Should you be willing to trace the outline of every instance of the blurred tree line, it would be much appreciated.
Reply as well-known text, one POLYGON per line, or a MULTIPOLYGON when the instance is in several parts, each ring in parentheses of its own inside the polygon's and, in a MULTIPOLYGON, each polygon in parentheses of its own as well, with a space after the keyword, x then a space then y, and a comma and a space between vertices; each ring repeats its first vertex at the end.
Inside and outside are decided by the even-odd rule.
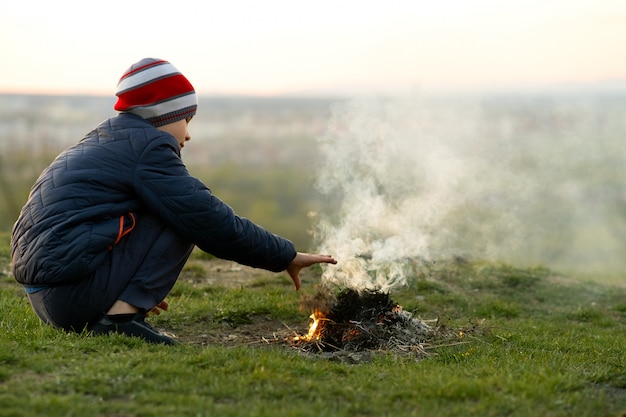
MULTIPOLYGON (((274 233, 284 236, 293 241, 299 249, 308 250, 311 242, 310 231, 312 227, 311 213, 323 209, 328 202, 315 190, 309 171, 286 165, 266 166, 244 166, 230 163, 215 167, 189 166, 190 173, 205 183, 217 196, 228 204, 242 217, 246 217, 274 233)), ((18 152, 9 158, 5 154, 0 157, 0 230, 6 231, 10 230, 28 196, 31 187, 40 173, 52 160, 57 154, 39 155, 34 156, 27 152, 18 152)))
POLYGON ((10 154, 4 153, 0 154, 0 230, 4 231, 10 230, 28 196, 31 187, 37 178, 43 168, 51 162, 55 155, 51 154, 39 154, 34 158, 30 152, 25 150, 17 150, 10 154))
POLYGON ((311 230, 314 225, 312 213, 329 210, 335 204, 318 193, 314 187, 310 172, 296 167, 283 165, 276 166, 254 167, 228 164, 204 171, 192 168, 192 174, 207 184, 214 194, 231 206, 240 216, 248 218, 272 232, 292 240, 299 250, 309 250, 311 242, 311 230))

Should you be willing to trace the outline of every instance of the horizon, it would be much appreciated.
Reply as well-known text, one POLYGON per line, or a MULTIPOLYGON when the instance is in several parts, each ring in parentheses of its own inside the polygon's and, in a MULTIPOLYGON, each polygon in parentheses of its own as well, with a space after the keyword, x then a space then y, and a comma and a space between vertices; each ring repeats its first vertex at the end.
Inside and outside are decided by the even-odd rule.
MULTIPOLYGON (((537 95, 569 95, 573 94, 608 95, 621 95, 626 94, 626 77, 617 79, 605 79, 587 82, 563 82, 547 84, 527 85, 522 86, 514 85, 483 87, 423 89, 416 88, 408 89, 404 92, 396 91, 371 92, 365 91, 329 91, 325 90, 293 92, 270 94, 262 94, 230 92, 217 93, 213 92, 196 92, 199 98, 284 99, 347 99, 365 96, 400 96, 409 94, 435 97, 440 96, 487 96, 510 95, 528 96, 537 95)), ((0 90, 0 96, 31 96, 54 97, 89 97, 115 100, 115 92, 86 92, 67 90, 48 90, 30 91, 0 90)))

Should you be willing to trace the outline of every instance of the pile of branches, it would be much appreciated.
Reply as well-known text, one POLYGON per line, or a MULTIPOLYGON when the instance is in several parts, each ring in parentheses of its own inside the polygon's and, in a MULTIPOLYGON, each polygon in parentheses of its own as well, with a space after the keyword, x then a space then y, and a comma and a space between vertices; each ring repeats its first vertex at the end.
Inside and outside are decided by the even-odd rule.
POLYGON ((347 288, 335 295, 329 291, 322 289, 311 299, 302 301, 303 306, 307 305, 321 312, 324 317, 319 322, 316 337, 309 340, 300 339, 300 344, 303 350, 311 352, 333 352, 344 351, 357 352, 377 350, 388 350, 425 353, 427 341, 432 337, 435 330, 425 322, 414 318, 390 298, 388 293, 376 290, 356 290, 347 288))

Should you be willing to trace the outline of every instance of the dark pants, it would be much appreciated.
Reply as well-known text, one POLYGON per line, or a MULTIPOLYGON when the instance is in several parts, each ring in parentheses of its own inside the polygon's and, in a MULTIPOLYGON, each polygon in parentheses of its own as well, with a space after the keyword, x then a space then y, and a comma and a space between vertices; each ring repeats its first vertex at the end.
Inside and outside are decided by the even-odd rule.
POLYGON ((144 310, 148 311, 161 302, 171 290, 177 279, 194 246, 181 238, 154 216, 145 214, 138 217, 134 229, 113 247, 107 260, 90 276, 74 284, 45 289, 29 294, 31 305, 38 316, 45 322, 55 327, 71 331, 80 331, 92 325, 119 299, 144 310))

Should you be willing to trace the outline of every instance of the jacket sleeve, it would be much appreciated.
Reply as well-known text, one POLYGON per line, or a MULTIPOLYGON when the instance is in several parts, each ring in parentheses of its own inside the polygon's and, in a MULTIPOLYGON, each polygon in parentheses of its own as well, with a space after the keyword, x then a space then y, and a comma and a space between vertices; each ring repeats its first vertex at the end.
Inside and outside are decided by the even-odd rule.
POLYGON ((180 158, 180 150, 174 138, 164 133, 151 141, 140 157, 136 170, 134 186, 138 194, 149 210, 157 214, 174 230, 204 251, 220 258, 230 260, 249 266, 277 272, 285 270, 296 254, 293 242, 271 233, 250 221, 235 214, 232 208, 219 199, 198 179, 191 176, 180 158))

